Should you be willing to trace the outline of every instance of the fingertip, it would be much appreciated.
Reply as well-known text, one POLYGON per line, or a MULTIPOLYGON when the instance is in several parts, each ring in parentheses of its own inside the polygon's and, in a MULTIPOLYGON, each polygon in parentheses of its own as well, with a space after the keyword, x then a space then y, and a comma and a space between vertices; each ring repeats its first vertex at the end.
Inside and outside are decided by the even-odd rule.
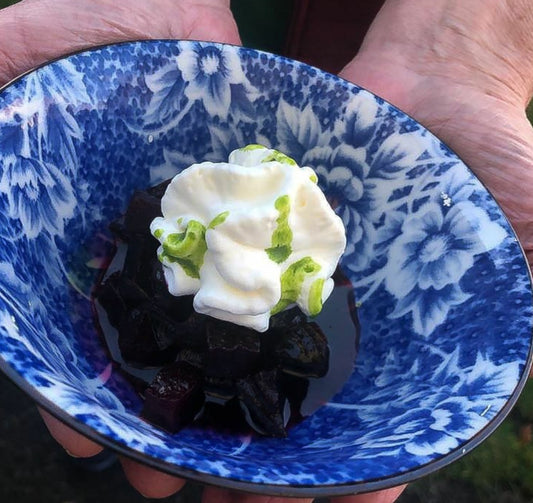
POLYGON ((38 407, 38 410, 45 424, 51 435, 66 451, 70 455, 74 457, 90 457, 94 456, 102 451, 103 447, 70 428, 57 419, 49 413, 38 407))
POLYGON ((175 477, 146 466, 142 465, 127 458, 121 457, 120 460, 126 477, 131 485, 143 496, 147 498, 154 498, 158 499, 167 497, 179 491, 185 484, 185 480, 175 477))
POLYGON ((289 498, 258 495, 230 490, 211 486, 206 486, 203 492, 202 503, 311 503, 314 499, 306 498, 289 498))
POLYGON ((344 496, 332 499, 332 503, 394 503, 408 485, 403 485, 380 491, 352 496, 344 496))

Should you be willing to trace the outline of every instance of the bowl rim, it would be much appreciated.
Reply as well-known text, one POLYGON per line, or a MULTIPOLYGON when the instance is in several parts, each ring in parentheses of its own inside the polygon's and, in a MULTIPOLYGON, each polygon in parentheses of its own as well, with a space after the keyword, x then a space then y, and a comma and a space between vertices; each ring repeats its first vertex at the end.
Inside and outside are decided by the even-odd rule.
MULTIPOLYGON (((43 395, 32 386, 0 355, 0 369, 12 383, 33 400, 37 406, 43 409, 66 426, 85 436, 100 445, 141 464, 171 475, 222 488, 263 495, 290 497, 331 497, 374 492, 409 483, 435 472, 456 461, 476 448, 500 426, 516 403, 529 377, 533 364, 533 323, 527 357, 520 376, 513 391, 501 409, 486 425, 468 440, 443 456, 395 475, 380 477, 352 483, 305 485, 262 483, 240 480, 199 471, 174 464, 138 451, 110 438, 72 416, 43 395)), ((198 43, 210 44, 222 47, 228 46, 264 54, 276 60, 290 61, 329 76, 344 86, 359 88, 378 98, 391 107, 421 126, 452 152, 463 164, 491 197, 507 224, 519 247, 529 280, 529 290, 532 295, 531 301, 533 306, 533 275, 524 250, 512 225, 499 203, 488 188, 454 150, 414 118, 385 99, 364 87, 319 68, 297 60, 259 49, 224 43, 189 39, 157 38, 143 38, 113 43, 105 43, 76 50, 46 61, 31 68, 0 86, 0 96, 4 91, 30 74, 55 62, 61 61, 79 54, 89 53, 110 47, 148 43, 160 43, 164 42, 193 44, 198 43)))

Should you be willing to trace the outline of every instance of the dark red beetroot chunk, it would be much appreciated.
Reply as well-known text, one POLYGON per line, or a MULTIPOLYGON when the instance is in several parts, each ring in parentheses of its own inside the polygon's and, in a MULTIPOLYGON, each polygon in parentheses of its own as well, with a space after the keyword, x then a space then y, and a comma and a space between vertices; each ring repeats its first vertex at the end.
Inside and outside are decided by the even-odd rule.
POLYGON ((172 180, 172 178, 169 178, 159 184, 149 188, 146 191, 148 194, 160 200, 163 196, 168 186, 172 180))
POLYGON ((128 237, 124 225, 125 218, 122 216, 112 221, 109 225, 109 229, 112 233, 115 238, 121 241, 127 241, 128 237))
POLYGON ((105 283, 100 283, 95 290, 93 294, 94 297, 106 312, 108 317, 109 322, 113 327, 117 327, 120 321, 127 313, 128 307, 122 298, 119 291, 120 281, 120 273, 114 273, 107 279, 105 283))
POLYGON ((260 334, 253 330, 230 323, 210 319, 207 324, 207 341, 206 374, 213 377, 239 378, 247 375, 256 370, 261 359, 260 350, 260 334))
POLYGON ((176 432, 185 426, 191 423, 200 410, 204 402, 203 384, 201 372, 195 367, 182 361, 162 369, 156 376, 145 392, 145 400, 141 415, 147 421, 172 433, 176 432))
POLYGON ((116 284, 118 288, 118 291, 125 304, 131 308, 136 307, 148 301, 149 297, 149 293, 139 287, 135 282, 124 276, 120 276, 116 281, 116 284))
POLYGON ((280 386, 284 393, 290 405, 290 412, 291 410, 289 425, 290 426, 299 422, 304 419, 304 417, 301 412, 303 402, 307 396, 309 388, 309 379, 281 372, 280 377, 280 386))
POLYGON ((152 319, 154 326, 153 334, 156 342, 160 349, 165 349, 170 346, 174 345, 180 348, 188 348, 203 349, 205 346, 205 325, 204 316, 194 313, 185 322, 175 322, 172 318, 168 316, 153 303, 149 303, 145 307, 152 319))
POLYGON ((280 385, 280 372, 277 368, 272 370, 264 370, 237 381, 236 385, 239 399, 246 408, 250 416, 251 426, 263 433, 270 436, 283 437, 288 436, 284 425, 283 410, 285 403, 285 398, 281 392, 280 385))
POLYGON ((205 365, 205 354, 202 352, 196 351, 190 348, 186 348, 179 351, 176 358, 176 361, 184 361, 197 368, 203 372, 205 365))
POLYGON ((126 312, 147 302, 149 296, 137 284, 127 278, 124 278, 118 271, 109 276, 106 280, 97 287, 94 293, 94 297, 98 300, 101 306, 105 309, 108 314, 108 319, 115 328, 126 312))
POLYGON ((235 380, 228 378, 221 377, 205 376, 205 391, 206 395, 216 400, 229 400, 236 396, 236 387, 235 380))
POLYGON ((132 236, 139 234, 144 234, 149 233, 150 225, 155 218, 162 215, 161 210, 161 203, 160 199, 144 191, 136 191, 131 198, 125 217, 124 225, 127 235, 132 236))
POLYGON ((316 323, 306 323, 296 326, 288 327, 277 334, 273 352, 273 356, 284 371, 297 375, 307 377, 323 377, 328 372, 329 366, 329 348, 327 339, 320 328, 316 323))
POLYGON ((201 414, 197 421, 198 425, 215 429, 219 431, 223 431, 235 434, 243 435, 249 433, 249 426, 245 419, 241 408, 239 402, 235 397, 222 403, 215 403, 207 400, 201 414))
POLYGON ((146 291, 151 291, 152 275, 152 271, 155 263, 158 262, 157 255, 158 241, 148 232, 144 235, 139 235, 133 240, 128 243, 127 251, 122 272, 122 276, 135 282, 141 288, 146 291))
POLYGON ((294 307, 283 311, 271 317, 269 327, 269 331, 275 331, 289 327, 294 327, 292 326, 303 324, 308 322, 308 318, 298 307, 294 307))
POLYGON ((157 324, 153 324, 153 319, 150 312, 142 307, 132 308, 125 316, 120 319, 118 326, 118 345, 124 360, 130 364, 140 366, 157 366, 166 364, 172 362, 177 354, 178 348, 169 344, 165 346, 161 347, 161 338, 157 336, 154 332, 158 330, 157 324))
POLYGON ((153 303, 167 315, 177 322, 182 322, 189 321, 189 317, 193 314, 193 295, 183 296, 175 296, 169 293, 167 284, 165 279, 162 264, 156 259, 151 266, 152 268, 149 289, 153 296, 153 303))
POLYGON ((179 339, 182 347, 189 347, 199 349, 204 349, 206 345, 207 317, 204 315, 194 312, 192 312, 188 319, 182 322, 174 323, 176 335, 179 339))

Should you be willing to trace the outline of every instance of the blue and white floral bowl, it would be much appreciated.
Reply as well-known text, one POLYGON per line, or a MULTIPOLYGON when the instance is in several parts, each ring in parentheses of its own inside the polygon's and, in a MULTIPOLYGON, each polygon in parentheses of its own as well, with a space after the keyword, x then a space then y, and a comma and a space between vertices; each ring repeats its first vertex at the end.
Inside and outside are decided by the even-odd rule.
POLYGON ((451 462, 479 443, 503 420, 525 383, 531 361, 532 303, 530 276, 519 242, 494 200, 454 153, 413 120, 371 93, 309 66, 258 51, 208 43, 168 41, 145 41, 97 48, 50 63, 14 81, 0 92, 0 368, 41 405, 82 433, 133 458, 168 472, 225 486, 273 494, 321 496, 373 490, 412 480, 451 462), (123 211, 133 190, 156 184, 197 160, 224 160, 232 149, 248 143, 260 143, 280 149, 318 172, 320 184, 347 228, 348 246, 341 265, 355 288, 362 331, 356 368, 342 390, 308 419, 291 429, 287 439, 241 437, 190 427, 172 436, 139 420, 140 400, 127 382, 114 368, 92 322, 90 290, 100 267, 112 250, 107 224, 123 211))

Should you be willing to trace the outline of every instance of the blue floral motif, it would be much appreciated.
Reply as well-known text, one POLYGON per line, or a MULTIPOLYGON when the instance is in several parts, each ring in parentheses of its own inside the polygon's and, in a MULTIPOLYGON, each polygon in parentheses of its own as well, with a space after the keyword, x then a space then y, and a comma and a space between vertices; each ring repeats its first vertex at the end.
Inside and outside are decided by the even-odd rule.
POLYGON ((227 127, 217 126, 210 127, 210 132, 213 152, 206 158, 218 162, 219 159, 227 159, 230 153, 237 148, 239 148, 243 145, 253 143, 266 144, 270 143, 266 137, 258 133, 253 136, 253 141, 249 138, 251 137, 245 138, 243 129, 229 130, 227 127))
POLYGON ((455 204, 445 213, 446 204, 429 203, 405 219, 402 226, 402 231, 389 247, 387 264, 384 268, 385 286, 399 301, 395 310, 391 315, 393 318, 402 316, 409 312, 413 313, 415 332, 429 335, 433 329, 444 321, 450 308, 467 300, 469 295, 465 294, 458 285, 466 272, 473 266, 475 257, 501 244, 505 236, 504 228, 490 221, 486 213, 469 202, 465 201, 455 204))
POLYGON ((182 105, 182 98, 185 82, 180 78, 180 74, 178 69, 174 64, 169 67, 165 67, 154 74, 150 75, 145 78, 147 87, 152 93, 150 111, 145 117, 146 123, 156 123, 163 124, 167 121, 173 119, 176 114, 178 114, 182 105))
POLYGON ((17 156, 12 162, 7 164, 0 180, 0 186, 5 187, 8 201, 8 214, 13 220, 18 218, 28 238, 34 238, 44 230, 51 234, 63 234, 64 222, 73 216, 76 203, 75 195, 69 179, 53 165, 30 157, 17 156))
POLYGON ((19 314, 24 313, 27 308, 28 296, 31 290, 29 286, 22 278, 18 277, 12 263, 0 262, 0 300, 5 306, 10 308, 10 311, 19 314))
POLYGON ((62 235, 65 221, 73 217, 77 197, 84 193, 84 182, 74 190, 69 178, 77 163, 76 143, 82 139, 82 133, 72 114, 72 105, 91 104, 92 100, 88 95, 81 74, 75 70, 71 62, 66 60, 52 66, 46 66, 28 75, 23 91, 23 101, 17 101, 2 110, 0 130, 0 145, 5 155, 4 168, 0 176, 0 192, 7 196, 9 217, 18 220, 28 238, 34 238, 43 231, 53 235, 62 235), (58 163, 64 163, 66 171, 59 170, 58 163))
POLYGON ((377 121, 376 121, 379 109, 378 103, 373 99, 368 99, 367 91, 360 91, 349 101, 346 107, 345 117, 336 120, 335 127, 335 133, 339 141, 355 147, 368 145, 376 131, 377 121))
POLYGON ((225 47, 219 47, 207 44, 196 43, 193 48, 185 47, 176 59, 178 67, 182 73, 183 79, 187 84, 185 95, 192 101, 201 100, 210 115, 217 115, 223 118, 227 117, 231 103, 231 85, 244 85, 246 81, 238 56, 233 49, 225 47))
POLYGON ((190 111, 198 102, 202 104, 207 114, 224 121, 242 116, 253 123, 254 111, 253 103, 258 94, 245 75, 238 56, 233 48, 198 42, 183 45, 182 49, 174 61, 154 73, 146 76, 146 85, 153 94, 144 117, 144 123, 140 130, 130 123, 131 129, 152 134, 161 134, 190 118, 190 111))
POLYGON ((408 481, 458 457, 495 429, 517 397, 530 368, 533 309, 530 278, 525 259, 511 227, 488 192, 454 153, 413 120, 371 93, 304 64, 257 51, 203 42, 153 41, 121 44, 90 50, 53 62, 15 81, 0 92, 0 366, 37 400, 75 428, 82 424, 95 437, 172 472, 231 486, 234 480, 249 490, 294 496, 312 496, 314 490, 354 493, 408 481), (354 371, 331 401, 294 427, 284 440, 235 435, 191 426, 172 436, 140 420, 141 398, 108 358, 107 350, 91 322, 90 283, 114 247, 106 225, 123 212, 133 192, 174 175, 195 161, 224 161, 231 150, 247 143, 260 143, 280 149, 317 172, 320 186, 346 226, 348 244, 339 268, 353 286, 361 329, 359 351, 354 371))
POLYGON ((410 381, 417 378, 420 372, 417 359, 407 373, 402 374, 400 368, 394 364, 395 357, 389 354, 389 361, 375 381, 380 390, 368 401, 364 400, 356 405, 333 402, 327 407, 336 410, 355 410, 362 421, 378 421, 388 409, 392 419, 369 432, 363 432, 359 437, 352 431, 345 431, 337 438, 311 443, 307 448, 320 449, 332 444, 338 448, 358 445, 363 451, 355 456, 398 456, 406 452, 429 460, 434 452, 445 453, 456 448, 482 427, 487 417, 494 417, 494 408, 504 404, 506 382, 516 379, 519 373, 518 364, 497 367, 479 353, 470 373, 465 373, 459 362, 459 351, 456 350, 444 359, 429 376, 422 392, 401 396, 408 402, 400 407, 390 400, 387 388, 392 385, 405 388, 406 393, 411 388, 410 381), (385 454, 381 448, 383 444, 396 447, 385 454), (472 400, 472 388, 476 390, 476 399, 472 400), (364 445, 374 446, 365 451, 364 445))
POLYGON ((368 182, 368 174, 371 168, 366 162, 366 151, 362 148, 356 149, 348 145, 343 144, 333 149, 329 147, 316 147, 306 152, 303 157, 302 163, 314 168, 319 178, 319 184, 327 194, 328 200, 337 213, 342 218, 349 237, 345 254, 351 257, 350 268, 356 271, 364 270, 368 265, 372 257, 372 244, 375 240, 375 229, 371 219, 373 205, 372 196, 372 189, 368 182))
POLYGON ((325 146, 324 142, 325 140, 320 124, 312 108, 311 104, 306 105, 301 111, 283 100, 280 100, 276 115, 277 121, 277 137, 278 142, 277 146, 281 151, 288 152, 297 160, 305 164, 305 156, 307 152, 316 147, 325 146))

